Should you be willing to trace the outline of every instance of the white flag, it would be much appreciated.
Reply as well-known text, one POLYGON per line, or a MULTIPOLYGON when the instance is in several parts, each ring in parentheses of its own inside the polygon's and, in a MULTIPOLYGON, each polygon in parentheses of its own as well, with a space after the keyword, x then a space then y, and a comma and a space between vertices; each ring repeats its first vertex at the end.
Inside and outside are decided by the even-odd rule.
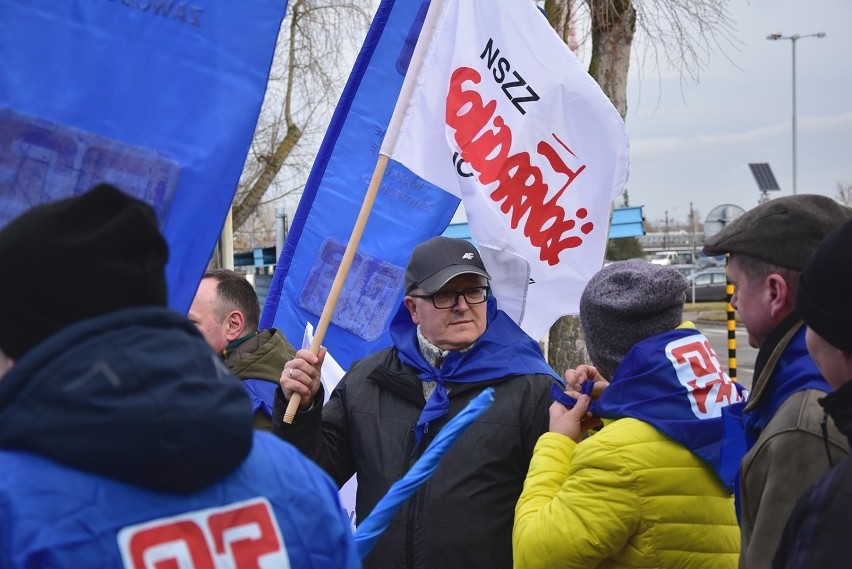
POLYGON ((628 138, 620 114, 530 0, 432 0, 381 153, 403 164, 419 176, 462 198, 473 240, 479 245, 499 307, 512 317, 532 338, 540 339, 559 316, 578 312, 580 295, 587 282, 603 263, 611 204, 626 185, 628 165, 628 138))

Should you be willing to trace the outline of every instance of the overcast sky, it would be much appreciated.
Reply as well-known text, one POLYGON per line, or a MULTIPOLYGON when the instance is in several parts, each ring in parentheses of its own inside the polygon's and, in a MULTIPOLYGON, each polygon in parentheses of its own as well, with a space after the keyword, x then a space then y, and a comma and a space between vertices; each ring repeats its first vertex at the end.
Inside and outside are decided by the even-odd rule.
POLYGON ((630 205, 643 205, 646 220, 662 220, 667 210, 670 218, 686 221, 691 201, 703 220, 715 205, 734 204, 747 210, 757 205, 760 193, 748 167, 749 162, 768 162, 781 189, 770 197, 792 194, 792 44, 790 40, 767 41, 766 36, 776 31, 786 35, 826 32, 826 38, 804 38, 796 41, 798 160, 798 193, 817 193, 836 198, 838 182, 852 184, 852 0, 732 0, 729 6, 737 27, 735 34, 741 45, 727 50, 733 64, 720 54, 715 54, 701 74, 700 82, 681 86, 676 72, 654 73, 647 69, 640 84, 635 64, 631 66, 626 123, 631 142, 631 165, 628 185, 630 205))

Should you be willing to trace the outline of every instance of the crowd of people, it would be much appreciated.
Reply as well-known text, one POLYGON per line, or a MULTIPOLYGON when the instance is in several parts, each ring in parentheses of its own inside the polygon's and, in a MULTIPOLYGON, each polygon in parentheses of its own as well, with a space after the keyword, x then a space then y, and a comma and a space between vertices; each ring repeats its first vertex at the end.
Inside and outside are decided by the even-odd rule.
POLYGON ((491 277, 475 246, 464 240, 436 236, 414 248, 405 271, 403 301, 390 324, 391 345, 354 363, 329 395, 320 376, 326 351, 296 350, 277 329, 258 330, 260 308, 251 283, 234 271, 215 269, 204 274, 187 316, 168 309, 164 271, 168 250, 150 206, 105 183, 79 196, 34 207, 0 230, 0 265, 9 267, 50 255, 56 280, 0 278, 0 567, 274 567, 537 568, 563 567, 756 568, 845 567, 847 546, 842 533, 851 516, 852 358, 852 211, 823 196, 799 195, 775 199, 749 211, 705 242, 705 253, 729 255, 728 274, 735 291, 731 301, 759 354, 750 391, 728 377, 704 334, 683 316, 687 283, 676 269, 636 260, 611 263, 590 280, 580 298, 580 319, 589 360, 557 375, 538 347, 502 310, 489 285, 491 277), (370 552, 361 560, 336 490, 357 474, 356 518, 363 521, 454 416, 488 387, 495 402, 444 455, 436 471, 394 515, 370 552), (301 400, 292 422, 282 420, 295 393, 301 400))

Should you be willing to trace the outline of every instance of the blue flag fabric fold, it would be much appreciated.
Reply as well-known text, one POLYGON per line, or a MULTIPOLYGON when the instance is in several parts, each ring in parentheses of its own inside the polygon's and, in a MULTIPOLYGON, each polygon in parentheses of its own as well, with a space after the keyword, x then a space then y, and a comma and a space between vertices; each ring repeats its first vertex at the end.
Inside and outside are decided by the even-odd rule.
MULTIPOLYGON (((570 409, 577 405, 577 399, 569 395, 564 392, 565 386, 561 383, 559 384, 553 384, 551 387, 551 398, 555 401, 570 409)), ((590 395, 594 387, 594 382, 588 381, 581 385, 581 394, 590 395)))
POLYGON ((544 359, 539 344, 522 331, 513 320, 497 308, 496 299, 490 298, 487 305, 487 328, 481 337, 466 352, 449 352, 440 368, 435 368, 426 361, 419 349, 416 328, 406 307, 402 305, 391 325, 391 335, 402 362, 418 370, 421 381, 435 381, 438 385, 426 403, 416 426, 416 438, 419 442, 428 423, 445 415, 449 409, 449 399, 445 383, 476 383, 529 374, 543 374, 552 376, 559 382, 559 377, 544 359))
POLYGON ((706 337, 695 329, 682 328, 654 336, 636 344, 627 355, 617 369, 611 383, 598 400, 592 403, 591 410, 597 417, 614 419, 630 417, 644 421, 682 444, 713 467, 725 487, 732 490, 741 458, 745 455, 745 438, 740 418, 748 393, 742 385, 732 381, 722 369, 706 337))
POLYGON ((812 389, 828 393, 832 391, 812 358, 808 356, 805 336, 807 327, 802 326, 793 337, 775 366, 771 381, 755 406, 743 415, 743 420, 748 448, 753 446, 763 429, 788 397, 800 391, 812 389))
POLYGON ((223 0, 208 0, 202 3, 65 0, 4 0, 0 6, 0 209, 0 226, 36 204, 81 194, 99 182, 108 182, 153 205, 170 250, 166 271, 170 307, 186 312, 217 240, 235 192, 261 106, 280 24, 285 14, 287 0, 260 0, 237 4, 223 0))
MULTIPOLYGON (((428 0, 382 0, 317 155, 276 268, 260 323, 261 328, 276 327, 295 345, 300 345, 306 323, 318 321, 378 160, 378 152, 394 108, 429 4, 428 0)), ((404 268, 415 245, 442 232, 448 225, 460 202, 456 197, 423 180, 398 163, 389 163, 323 343, 345 370, 352 362, 391 344, 388 328, 403 295, 404 268)))

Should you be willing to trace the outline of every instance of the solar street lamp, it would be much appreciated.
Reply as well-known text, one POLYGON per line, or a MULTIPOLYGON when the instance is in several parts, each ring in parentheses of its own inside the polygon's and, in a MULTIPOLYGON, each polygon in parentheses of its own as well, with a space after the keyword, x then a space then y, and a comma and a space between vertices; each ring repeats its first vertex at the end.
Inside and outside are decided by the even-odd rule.
POLYGON ((794 34, 790 36, 784 36, 779 32, 767 35, 767 40, 790 40, 792 45, 792 160, 793 182, 793 194, 797 194, 797 126, 796 103, 796 42, 800 39, 810 37, 824 38, 826 36, 825 32, 821 32, 803 35, 799 34, 794 34))

